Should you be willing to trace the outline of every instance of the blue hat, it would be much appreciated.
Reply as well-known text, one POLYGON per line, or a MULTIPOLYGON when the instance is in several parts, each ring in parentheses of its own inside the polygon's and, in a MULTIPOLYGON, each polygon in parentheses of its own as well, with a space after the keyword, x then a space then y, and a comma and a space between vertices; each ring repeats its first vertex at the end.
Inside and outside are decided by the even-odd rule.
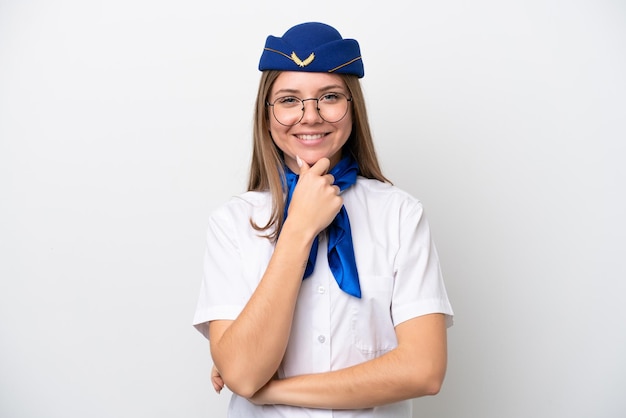
POLYGON ((268 36, 259 64, 259 71, 270 70, 336 73, 356 75, 360 78, 364 76, 364 70, 359 45, 355 39, 343 39, 339 32, 331 26, 322 23, 310 22, 297 25, 288 30, 282 37, 268 36))

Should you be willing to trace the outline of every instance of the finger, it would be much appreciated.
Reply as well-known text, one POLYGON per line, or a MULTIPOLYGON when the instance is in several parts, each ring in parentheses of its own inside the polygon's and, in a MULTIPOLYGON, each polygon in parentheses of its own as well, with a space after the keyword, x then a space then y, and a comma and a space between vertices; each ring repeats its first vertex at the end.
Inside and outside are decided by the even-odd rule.
POLYGON ((224 385, 223 384, 221 381, 217 381, 213 380, 212 383, 214 390, 219 394, 223 388, 224 385))
POLYGON ((314 165, 310 167, 311 171, 321 176, 327 173, 330 167, 330 161, 329 159, 324 157, 325 158, 320 158, 314 165))
POLYGON ((333 185, 335 180, 334 176, 331 174, 326 174, 324 177, 328 180, 328 184, 331 185, 333 185))
POLYGON ((300 170, 299 174, 302 175, 302 174, 310 169, 310 166, 302 159, 297 155, 296 156, 296 161, 300 169, 300 170))
POLYGON ((214 390, 219 394, 225 385, 223 379, 219 376, 213 376, 211 380, 214 390))
POLYGON ((224 382, 221 376, 221 375, 215 365, 213 365, 211 372, 211 379, 214 389, 217 393, 221 393, 220 392, 224 386, 224 382))

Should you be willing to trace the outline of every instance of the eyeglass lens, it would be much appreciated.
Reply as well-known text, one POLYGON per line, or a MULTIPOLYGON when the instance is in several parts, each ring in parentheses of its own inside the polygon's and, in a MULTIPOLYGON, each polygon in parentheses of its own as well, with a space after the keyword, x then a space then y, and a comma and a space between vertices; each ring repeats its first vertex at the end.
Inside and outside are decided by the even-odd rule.
POLYGON ((331 123, 335 123, 343 119, 347 113, 349 100, 346 96, 340 93, 327 93, 317 99, 301 99, 294 96, 287 96, 278 98, 270 106, 272 107, 274 116, 279 123, 286 126, 291 126, 299 123, 302 119, 306 110, 305 102, 310 101, 316 102, 319 115, 324 121, 331 123))

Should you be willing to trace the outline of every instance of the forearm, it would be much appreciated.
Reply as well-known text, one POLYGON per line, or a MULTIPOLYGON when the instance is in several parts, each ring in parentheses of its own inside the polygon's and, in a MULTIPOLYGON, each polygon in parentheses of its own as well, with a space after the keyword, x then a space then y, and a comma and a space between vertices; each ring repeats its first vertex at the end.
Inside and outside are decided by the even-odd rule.
POLYGON ((275 373, 284 354, 289 337, 295 305, 301 282, 305 264, 312 241, 311 237, 285 225, 269 264, 256 290, 237 319, 226 324, 217 321, 210 325, 210 336, 212 357, 225 383, 231 390, 244 396, 250 396, 266 383, 275 373))
POLYGON ((272 403, 314 408, 335 409, 357 409, 368 408, 404 400, 437 393, 440 385, 440 377, 432 375, 432 371, 417 368, 412 370, 402 366, 394 351, 386 355, 366 363, 346 369, 325 373, 299 376, 282 380, 272 381, 268 388, 272 403))
POLYGON ((252 399, 253 403, 282 404, 313 408, 336 409, 356 409, 367 408, 437 393, 444 379, 446 367, 445 325, 441 324, 438 332, 424 345, 415 339, 400 345, 395 349, 373 360, 351 367, 331 372, 298 376, 281 380, 273 380, 252 399))

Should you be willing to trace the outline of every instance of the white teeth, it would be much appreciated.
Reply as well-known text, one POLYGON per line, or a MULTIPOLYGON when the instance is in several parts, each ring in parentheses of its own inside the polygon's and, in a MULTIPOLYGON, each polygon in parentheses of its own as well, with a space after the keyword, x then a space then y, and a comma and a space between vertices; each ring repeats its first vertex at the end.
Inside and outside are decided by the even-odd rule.
POLYGON ((302 140, 308 141, 309 140, 316 140, 321 138, 325 135, 323 134, 317 134, 313 135, 298 135, 298 138, 302 140))

